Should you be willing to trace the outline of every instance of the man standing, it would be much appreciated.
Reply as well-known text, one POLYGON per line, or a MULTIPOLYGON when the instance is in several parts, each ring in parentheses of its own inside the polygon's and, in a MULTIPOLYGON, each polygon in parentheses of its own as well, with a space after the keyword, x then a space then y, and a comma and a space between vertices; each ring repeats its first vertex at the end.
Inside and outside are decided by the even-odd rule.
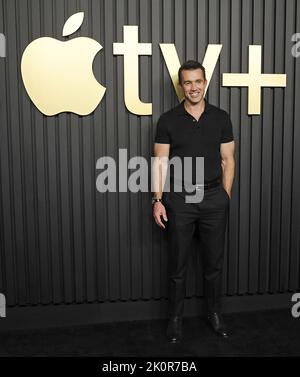
POLYGON ((220 301, 222 289, 222 271, 224 251, 224 241, 228 211, 234 174, 234 146, 232 126, 229 116, 226 112, 208 103, 204 98, 207 83, 204 67, 198 62, 190 60, 181 66, 178 73, 179 84, 183 90, 185 99, 177 106, 162 115, 158 122, 154 148, 154 156, 159 159, 192 157, 193 162, 198 157, 204 157, 204 184, 195 181, 196 171, 195 163, 193 163, 191 183, 195 193, 201 189, 203 193, 203 199, 197 203, 187 202, 185 193, 172 189, 172 185, 180 178, 170 169, 171 188, 170 192, 164 192, 164 179, 163 174, 159 174, 159 185, 152 200, 153 204, 153 215, 156 222, 163 230, 167 227, 170 251, 169 260, 169 320, 167 330, 168 340, 173 343, 179 342, 182 337, 182 319, 184 306, 186 271, 194 233, 198 227, 201 242, 204 266, 205 297, 207 306, 207 318, 214 332, 223 337, 227 337, 228 333, 221 315, 220 301))

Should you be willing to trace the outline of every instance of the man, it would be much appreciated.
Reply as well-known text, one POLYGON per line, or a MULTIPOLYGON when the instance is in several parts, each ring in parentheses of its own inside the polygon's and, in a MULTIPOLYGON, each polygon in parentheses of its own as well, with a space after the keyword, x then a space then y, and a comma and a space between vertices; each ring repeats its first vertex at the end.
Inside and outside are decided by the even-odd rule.
MULTIPOLYGON (((201 242, 204 265, 205 296, 207 307, 207 319, 215 333, 223 337, 228 337, 228 333, 220 313, 221 309, 220 303, 225 230, 234 175, 234 144, 232 126, 229 116, 226 112, 208 103, 204 98, 207 83, 204 67, 197 61, 188 61, 180 67, 178 74, 179 84, 183 90, 185 99, 182 103, 162 115, 158 122, 154 148, 154 156, 161 161, 167 158, 179 157, 182 161, 186 157, 190 157, 194 160, 198 157, 204 157, 204 184, 200 185, 195 181, 196 169, 193 163, 192 187, 195 191, 204 189, 203 199, 197 203, 186 202, 186 192, 177 192, 171 187, 170 192, 163 192, 165 180, 160 165, 159 182, 153 198, 153 215, 156 222, 163 230, 167 227, 170 248, 169 265, 169 281, 170 285, 169 306, 169 320, 167 330, 168 340, 173 343, 179 342, 182 337, 182 321, 185 292, 186 269, 195 230, 198 228, 201 242)), ((178 181, 176 174, 170 170, 171 183, 178 181)))

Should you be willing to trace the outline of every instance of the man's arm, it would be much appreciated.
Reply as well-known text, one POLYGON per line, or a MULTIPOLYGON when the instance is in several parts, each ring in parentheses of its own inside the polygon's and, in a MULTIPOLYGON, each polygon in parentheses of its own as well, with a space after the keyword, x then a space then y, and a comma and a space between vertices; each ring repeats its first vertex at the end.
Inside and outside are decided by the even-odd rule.
POLYGON ((230 141, 232 142, 225 143, 221 143, 220 151, 222 163, 223 175, 223 186, 231 199, 231 191, 234 177, 235 169, 235 161, 234 157, 235 147, 234 141, 230 141))
MULTIPOLYGON (((155 157, 153 165, 153 178, 154 188, 153 197, 160 199, 162 198, 163 190, 165 182, 168 166, 168 161, 170 146, 170 144, 166 144, 154 143, 154 157, 155 157)), ((161 202, 157 202, 153 204, 153 216, 157 225, 164 229, 165 225, 162 223, 161 216, 166 222, 167 220, 166 211, 164 206, 161 202)))

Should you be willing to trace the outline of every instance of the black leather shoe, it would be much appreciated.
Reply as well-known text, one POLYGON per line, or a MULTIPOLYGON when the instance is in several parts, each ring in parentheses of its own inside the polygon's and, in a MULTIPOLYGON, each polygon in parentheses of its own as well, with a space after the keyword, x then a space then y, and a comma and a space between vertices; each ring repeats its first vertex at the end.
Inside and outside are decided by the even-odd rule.
POLYGON ((222 316, 219 313, 215 312, 211 312, 213 313, 209 313, 207 318, 210 325, 213 330, 217 335, 222 337, 224 338, 228 338, 229 336, 228 332, 224 323, 222 316))
POLYGON ((178 343, 181 341, 182 337, 182 317, 180 317, 176 316, 176 317, 171 318, 168 323, 167 332, 167 338, 170 343, 178 343))

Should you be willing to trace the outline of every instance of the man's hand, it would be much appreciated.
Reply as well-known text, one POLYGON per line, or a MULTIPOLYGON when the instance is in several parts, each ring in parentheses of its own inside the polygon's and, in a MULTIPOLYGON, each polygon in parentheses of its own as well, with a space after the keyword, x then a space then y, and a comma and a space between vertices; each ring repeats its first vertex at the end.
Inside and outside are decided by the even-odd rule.
POLYGON ((162 221, 161 217, 162 217, 164 221, 168 221, 165 208, 163 204, 161 202, 157 202, 153 204, 153 216, 157 225, 164 229, 165 229, 165 226, 162 221))

